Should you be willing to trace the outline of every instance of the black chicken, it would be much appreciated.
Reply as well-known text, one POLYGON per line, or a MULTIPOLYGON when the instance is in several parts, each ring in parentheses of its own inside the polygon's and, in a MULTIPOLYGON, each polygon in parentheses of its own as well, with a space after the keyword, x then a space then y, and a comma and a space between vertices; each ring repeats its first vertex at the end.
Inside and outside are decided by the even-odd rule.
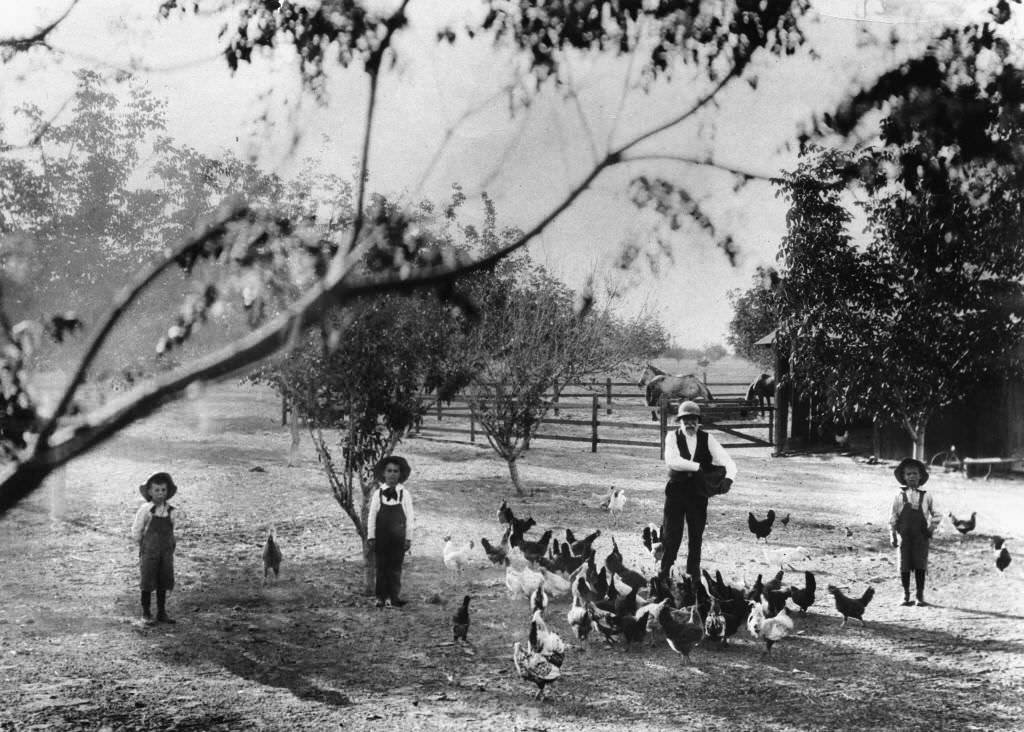
POLYGON ((553 532, 549 529, 544 532, 539 540, 535 541, 531 541, 524 539, 522 534, 513 530, 510 539, 511 546, 519 548, 528 561, 535 563, 546 556, 553 532))
POLYGON ((600 530, 596 530, 590 534, 581 539, 577 540, 570 530, 566 530, 566 537, 569 544, 571 553, 575 556, 585 556, 589 553, 594 542, 601 534, 600 530))
POLYGON ((460 640, 467 642, 468 629, 470 624, 469 607, 471 596, 465 595, 461 605, 457 611, 452 615, 452 628, 455 643, 460 640))
POLYGON ((845 627, 849 617, 858 619, 864 627, 866 624, 862 617, 868 604, 874 595, 875 591, 873 587, 869 586, 860 598, 852 598, 845 595, 834 585, 827 585, 828 592, 834 596, 836 609, 843 615, 843 622, 840 627, 845 627))
POLYGON ((957 519, 952 512, 949 512, 949 517, 953 525, 962 536, 966 536, 970 532, 974 530, 976 525, 976 512, 972 512, 970 519, 957 519))
POLYGON ((512 511, 508 505, 506 500, 503 500, 497 511, 497 520, 502 524, 507 524, 511 525, 513 523, 514 515, 512 511))
POLYGON ((272 528, 269 533, 262 552, 262 556, 264 567, 264 576, 263 581, 266 582, 270 571, 273 571, 275 581, 278 577, 282 558, 282 554, 278 545, 275 539, 276 529, 272 528))
POLYGON ((814 603, 815 599, 816 582, 814 574, 809 571, 805 571, 805 584, 804 588, 799 588, 795 586, 790 586, 790 598, 800 609, 802 615, 806 614, 807 609, 814 603))
POLYGON ((757 539, 766 539, 770 535, 776 514, 773 510, 769 509, 767 513, 767 518, 762 520, 757 519, 752 512, 748 512, 748 526, 750 531, 754 534, 757 539))

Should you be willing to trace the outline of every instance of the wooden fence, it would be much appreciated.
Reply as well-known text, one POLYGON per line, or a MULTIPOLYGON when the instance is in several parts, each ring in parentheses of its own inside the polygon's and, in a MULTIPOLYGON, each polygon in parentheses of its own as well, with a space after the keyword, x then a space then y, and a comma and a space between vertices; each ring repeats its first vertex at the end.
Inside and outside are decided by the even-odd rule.
MULTIPOLYGON (((599 444, 656 449, 661 453, 666 432, 673 426, 676 404, 669 404, 660 410, 646 406, 643 394, 633 382, 607 381, 567 385, 555 393, 545 395, 550 401, 550 412, 542 421, 532 439, 589 443, 591 452, 597 452, 599 444), (640 415, 649 418, 654 410, 655 420, 641 421, 640 415)), ((716 400, 702 405, 702 425, 706 430, 720 432, 719 441, 725 448, 771 447, 774 440, 773 408, 760 409, 743 404, 748 383, 709 383, 716 400), (721 435, 726 435, 733 440, 727 443, 721 435)), ((469 402, 459 396, 446 404, 436 400, 422 422, 418 436, 428 439, 486 444, 486 436, 469 402)))

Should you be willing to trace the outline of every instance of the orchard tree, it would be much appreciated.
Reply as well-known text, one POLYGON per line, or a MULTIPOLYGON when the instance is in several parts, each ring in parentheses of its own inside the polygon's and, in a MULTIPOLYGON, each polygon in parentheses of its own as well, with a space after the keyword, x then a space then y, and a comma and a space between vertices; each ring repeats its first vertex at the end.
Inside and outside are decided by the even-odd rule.
POLYGON ((780 314, 778 276, 774 269, 759 266, 751 286, 745 290, 733 289, 728 294, 733 308, 734 314, 729 326, 727 341, 736 354, 759 365, 764 369, 770 371, 775 369, 775 357, 773 349, 753 345, 759 340, 778 328, 780 314))
MULTIPOLYGON (((251 60, 258 51, 289 46, 308 90, 322 97, 325 77, 337 66, 357 68, 366 78, 367 93, 351 220, 344 223, 342 244, 324 240, 316 224, 290 219, 247 200, 228 200, 174 245, 160 262, 137 275, 113 300, 109 314, 99 318, 54 409, 43 410, 12 378, 5 383, 4 400, 33 417, 19 437, 26 443, 0 478, 0 513, 37 488, 46 475, 182 393, 190 384, 246 370, 284 347, 331 310, 370 297, 449 287, 461 278, 487 270, 531 242, 610 170, 627 169, 633 202, 663 215, 674 228, 689 220, 706 230, 731 257, 736 247, 729 235, 715 226, 688 185, 657 170, 642 170, 649 163, 670 161, 687 168, 719 169, 749 180, 750 172, 719 164, 712 155, 693 155, 688 141, 680 149, 656 150, 666 133, 698 122, 732 86, 756 83, 754 60, 791 55, 804 42, 800 25, 808 0, 728 0, 718 3, 485 2, 488 12, 461 28, 443 29, 437 43, 465 43, 491 39, 512 59, 511 108, 521 114, 537 96, 547 94, 573 107, 577 102, 566 59, 631 58, 643 89, 683 79, 692 92, 672 115, 624 138, 601 144, 593 138, 593 156, 568 190, 551 196, 550 208, 516 237, 482 257, 465 257, 458 251, 421 242, 412 211, 373 211, 366 188, 381 79, 398 65, 414 63, 417 44, 397 45, 393 41, 409 29, 411 0, 403 0, 382 11, 379 4, 238 0, 227 5, 240 13, 225 32, 225 59, 232 68, 251 60), (133 312, 153 285, 178 267, 198 265, 212 273, 167 322, 166 353, 179 355, 198 327, 237 303, 247 314, 251 332, 215 343, 205 354, 183 359, 179 367, 141 384, 123 398, 64 425, 78 387, 108 344, 111 331, 133 312), (373 248, 389 265, 368 273, 357 266, 373 248)), ((881 98, 917 84, 916 77, 887 75, 864 91, 836 119, 849 128, 881 98)), ((0 38, 3 60, 32 49, 45 54, 64 15, 27 36, 0 38)), ((16 326, 5 323, 0 338, 8 371, 21 369, 23 341, 16 326)), ((180 2, 165 0, 161 9, 170 14, 180 2)), ((181 4, 203 14, 205 2, 181 4)))

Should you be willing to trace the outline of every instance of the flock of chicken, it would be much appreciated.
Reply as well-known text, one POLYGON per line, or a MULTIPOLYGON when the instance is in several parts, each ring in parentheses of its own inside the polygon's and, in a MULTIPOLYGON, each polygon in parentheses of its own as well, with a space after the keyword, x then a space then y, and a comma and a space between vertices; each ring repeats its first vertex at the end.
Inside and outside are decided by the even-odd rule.
MULTIPOLYGON (((565 617, 582 648, 596 629, 607 644, 621 642, 628 651, 658 629, 671 649, 689 664, 691 651, 703 642, 723 647, 744 624, 752 638, 765 644, 763 655, 770 655, 773 645, 794 633, 793 614, 804 615, 815 602, 817 587, 814 572, 804 570, 802 586, 784 583, 782 569, 766 582, 760 574, 752 586, 739 587, 728 584, 717 570, 713 576, 704 570, 699 580, 686 575, 679 579, 655 575, 650 577, 626 566, 614 536, 610 551, 599 568, 593 543, 601 534, 600 530, 578 539, 570 529, 542 533, 539 539, 528 539, 526 533, 537 524, 533 518, 517 518, 504 500, 496 513, 505 530, 497 545, 483 537, 480 542, 490 562, 504 569, 508 595, 529 599, 530 619, 527 640, 513 644, 513 662, 520 677, 538 686, 536 698, 543 699, 545 687, 558 679, 567 654, 567 644, 544 620, 551 598, 568 595, 572 600, 565 617)), ((876 591, 870 586, 858 597, 849 596, 831 584, 827 588, 844 627, 852 617, 865 626, 864 613, 876 591)), ((460 574, 472 561, 473 541, 458 547, 446 536, 443 555, 446 568, 460 574)), ((658 527, 648 524, 640 534, 641 544, 658 569, 663 552, 658 527)), ((455 642, 468 640, 470 595, 466 595, 451 620, 455 642)), ((764 520, 749 514, 748 526, 756 538, 768 540, 776 517, 772 510, 764 520)), ((1004 541, 995 536, 996 567, 1004 570, 1010 560, 1004 541)), ((953 525, 964 535, 974 529, 975 516, 964 522, 950 515, 953 525)), ((779 521, 788 525, 788 514, 779 521)))

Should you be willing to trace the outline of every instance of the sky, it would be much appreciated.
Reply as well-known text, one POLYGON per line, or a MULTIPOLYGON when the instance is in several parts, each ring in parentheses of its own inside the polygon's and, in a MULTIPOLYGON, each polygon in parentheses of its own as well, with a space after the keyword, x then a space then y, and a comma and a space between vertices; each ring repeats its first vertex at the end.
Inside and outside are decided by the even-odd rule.
MULTIPOLYGON (((628 87, 637 70, 626 59, 570 60, 573 94, 548 93, 512 114, 505 88, 515 61, 482 40, 450 47, 434 43, 435 31, 446 24, 456 27, 481 12, 482 3, 466 0, 413 0, 409 7, 410 26, 396 42, 396 64, 382 79, 370 155, 370 188, 384 192, 443 201, 456 181, 470 197, 466 218, 478 216, 481 191, 495 199, 500 223, 527 228, 548 213, 584 176, 597 155, 670 118, 694 98, 696 83, 683 77, 645 91, 628 87)), ((135 77, 168 101, 167 124, 171 136, 212 155, 227 149, 287 174, 311 156, 323 170, 350 175, 362 141, 367 95, 366 78, 355 69, 330 71, 325 105, 302 92, 288 53, 261 58, 232 77, 219 53, 218 29, 235 14, 154 21, 156 0, 80 0, 51 39, 59 56, 37 51, 0 68, 0 120, 19 102, 30 100, 55 114, 71 92, 71 71, 80 66, 135 68, 135 77)), ((631 163, 605 173, 530 246, 530 254, 576 289, 592 274, 621 294, 617 305, 626 315, 646 311, 658 316, 679 346, 691 347, 724 342, 732 312, 728 291, 748 288, 758 265, 772 265, 785 227, 785 205, 768 182, 754 182, 737 191, 732 176, 717 170, 664 161, 631 163), (662 222, 630 204, 627 188, 632 175, 662 175, 687 184, 720 230, 734 236, 740 253, 733 265, 703 232, 689 226, 669 233, 662 222), (654 255, 660 232, 670 244, 669 256, 641 257, 629 272, 615 267, 625 242, 654 255)), ((917 47, 938 23, 976 18, 987 3, 940 0, 816 0, 805 28, 815 59, 805 50, 790 58, 756 63, 757 88, 739 84, 702 115, 647 141, 640 152, 651 155, 711 156, 720 163, 772 177, 796 164, 793 141, 799 127, 917 47), (893 48, 886 42, 894 31, 903 39, 893 48)), ((60 15, 72 0, 0 0, 0 35, 22 35, 60 15)))

